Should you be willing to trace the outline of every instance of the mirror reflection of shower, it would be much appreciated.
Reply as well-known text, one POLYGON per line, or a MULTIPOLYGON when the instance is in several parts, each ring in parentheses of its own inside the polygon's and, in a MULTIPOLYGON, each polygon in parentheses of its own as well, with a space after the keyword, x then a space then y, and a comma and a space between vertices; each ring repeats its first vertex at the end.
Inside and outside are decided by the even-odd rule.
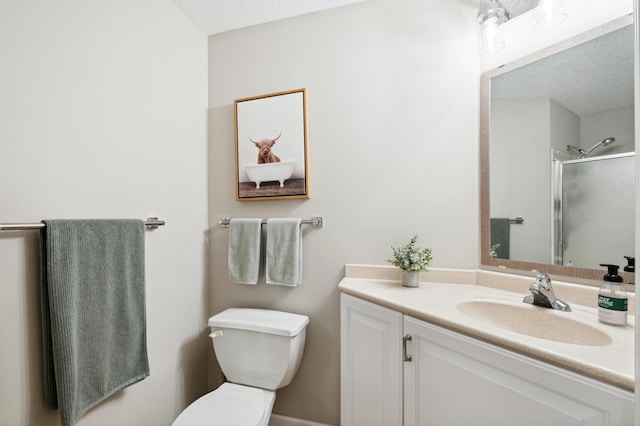
POLYGON ((601 259, 611 259, 621 262, 626 252, 635 253, 635 188, 636 176, 634 151, 619 154, 601 155, 579 159, 552 161, 552 196, 552 264, 596 269, 601 259))
POLYGON ((576 159, 581 159, 586 157, 595 149, 601 146, 607 146, 615 142, 615 137, 608 137, 599 142, 587 150, 577 147, 573 145, 567 145, 567 152, 575 156, 576 159))

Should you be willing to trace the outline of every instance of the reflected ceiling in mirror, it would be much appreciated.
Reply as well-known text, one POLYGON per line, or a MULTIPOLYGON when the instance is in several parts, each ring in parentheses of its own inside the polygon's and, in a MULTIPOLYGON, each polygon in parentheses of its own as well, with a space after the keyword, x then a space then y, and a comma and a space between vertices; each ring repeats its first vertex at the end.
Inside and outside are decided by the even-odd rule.
MULTIPOLYGON (((552 274, 599 280, 603 274, 598 265, 581 265, 557 255, 562 249, 562 232, 558 228, 558 201, 552 198, 552 191, 561 179, 554 175, 553 160, 576 160, 566 148, 570 145, 586 150, 607 137, 616 137, 616 143, 596 148, 590 157, 633 152, 635 146, 634 125, 634 35, 632 18, 628 16, 484 74, 481 83, 481 175, 482 265, 521 270, 539 269, 552 274), (524 222, 516 224, 515 217, 524 217, 524 222)), ((593 255, 604 263, 625 264, 625 259, 611 259, 612 253, 603 252, 593 255)), ((635 197, 635 177, 629 182, 620 182, 620 187, 627 187, 629 196, 635 197)), ((629 231, 635 237, 635 223, 630 223, 629 231)), ((572 237, 574 246, 579 239, 572 237)), ((569 223, 565 223, 566 229, 572 228, 569 223)))
POLYGON ((491 99, 510 98, 551 98, 579 116, 584 116, 633 104, 634 68, 634 59, 633 26, 629 25, 620 29, 601 36, 558 53, 496 76, 491 79, 491 99))

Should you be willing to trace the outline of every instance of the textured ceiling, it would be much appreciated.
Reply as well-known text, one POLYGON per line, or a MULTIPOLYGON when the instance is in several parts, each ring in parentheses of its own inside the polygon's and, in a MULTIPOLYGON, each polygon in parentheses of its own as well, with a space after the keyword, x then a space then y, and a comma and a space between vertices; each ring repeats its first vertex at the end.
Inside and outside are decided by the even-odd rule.
MULTIPOLYGON (((227 31, 315 12, 360 2, 366 0, 172 0, 207 36, 227 31)), ((517 16, 530 10, 540 0, 500 0, 513 17, 517 16)), ((478 8, 488 0, 476 0, 478 8)))
POLYGON ((278 20, 342 6, 363 1, 365 0, 172 0, 206 35, 210 35, 278 20))

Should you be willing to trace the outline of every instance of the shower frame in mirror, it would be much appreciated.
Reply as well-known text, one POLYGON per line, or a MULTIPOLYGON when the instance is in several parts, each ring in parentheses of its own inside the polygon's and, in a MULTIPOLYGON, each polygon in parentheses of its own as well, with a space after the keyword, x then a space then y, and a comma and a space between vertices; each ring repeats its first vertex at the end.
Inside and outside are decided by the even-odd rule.
MULTIPOLYGON (((584 280, 601 280, 604 274, 602 270, 566 266, 525 261, 495 258, 491 257, 490 202, 490 120, 491 94, 491 78, 563 51, 629 25, 633 25, 633 16, 625 16, 618 19, 514 61, 482 74, 480 84, 480 169, 481 203, 480 207, 481 217, 481 266, 486 269, 530 274, 532 269, 539 270, 548 274, 584 280)), ((634 273, 620 272, 626 282, 634 282, 634 273)))

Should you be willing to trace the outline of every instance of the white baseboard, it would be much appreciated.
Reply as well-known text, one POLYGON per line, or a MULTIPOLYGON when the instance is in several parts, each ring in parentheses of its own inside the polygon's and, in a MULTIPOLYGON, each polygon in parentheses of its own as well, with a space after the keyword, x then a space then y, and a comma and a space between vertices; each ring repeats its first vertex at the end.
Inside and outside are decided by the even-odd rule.
POLYGON ((276 414, 272 414, 269 421, 269 426, 332 426, 330 425, 324 424, 306 420, 289 417, 284 416, 276 414))

